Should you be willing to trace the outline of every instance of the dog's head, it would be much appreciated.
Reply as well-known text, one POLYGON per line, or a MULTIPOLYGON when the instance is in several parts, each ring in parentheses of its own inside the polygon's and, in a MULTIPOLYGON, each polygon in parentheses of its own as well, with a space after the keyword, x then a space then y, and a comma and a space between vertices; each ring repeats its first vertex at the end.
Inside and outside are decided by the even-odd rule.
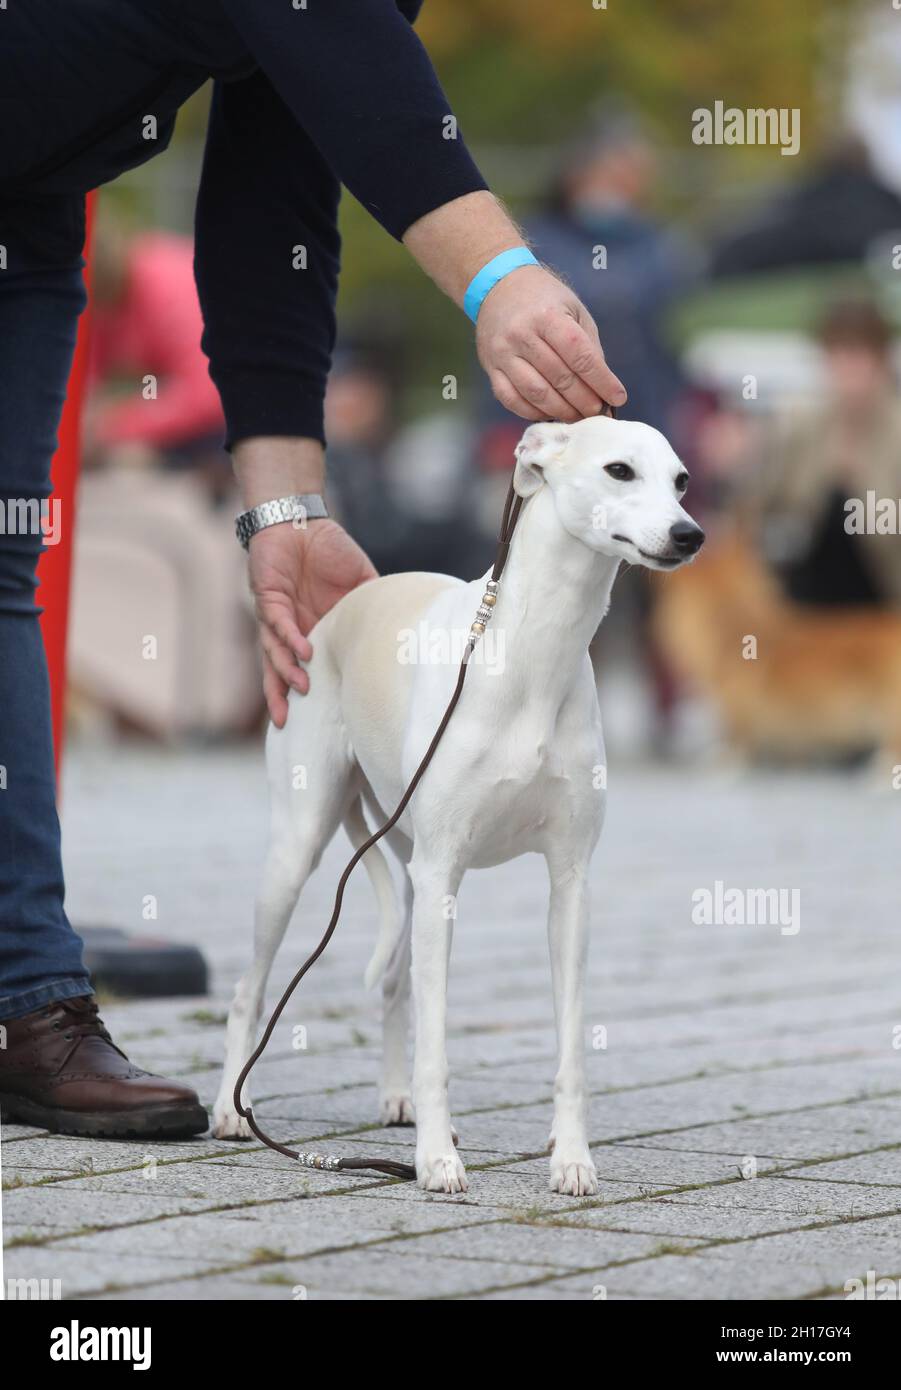
POLYGON ((704 533, 680 504, 688 483, 688 474, 664 436, 648 425, 596 416, 573 424, 540 423, 529 426, 516 449, 515 490, 527 498, 546 482, 552 492, 560 521, 571 535, 596 551, 656 570, 671 570, 693 558, 704 542, 704 533))

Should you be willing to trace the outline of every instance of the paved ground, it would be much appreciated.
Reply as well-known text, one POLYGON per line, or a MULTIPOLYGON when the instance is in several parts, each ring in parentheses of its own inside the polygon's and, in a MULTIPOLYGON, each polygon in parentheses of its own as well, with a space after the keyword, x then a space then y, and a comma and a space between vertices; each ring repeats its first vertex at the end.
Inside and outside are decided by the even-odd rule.
MULTIPOLYGON (((308 1174, 268 1150, 212 1140, 147 1147, 58 1138, 7 1126, 2 1149, 6 1276, 60 1279, 63 1297, 188 1299, 394 1298, 535 1299, 652 1298, 836 1297, 852 1277, 901 1276, 901 1054, 893 1045, 901 1017, 897 876, 901 795, 828 773, 806 777, 613 769, 607 830, 595 866, 595 914, 588 1014, 588 1037, 608 1044, 589 1051, 592 1145, 602 1184, 596 1199, 569 1199, 547 1192, 544 1147, 550 1116, 554 1039, 545 946, 543 865, 533 858, 467 879, 461 899, 450 991, 452 1102, 471 1185, 467 1197, 440 1197, 375 1177, 308 1174), (769 925, 706 925, 693 921, 693 894, 718 880, 727 888, 799 890, 800 932, 769 925)), ((248 949, 249 906, 265 828, 264 793, 256 758, 246 755, 80 752, 71 759, 64 806, 72 917, 140 929, 143 897, 157 895, 160 934, 202 942, 214 969, 211 999, 111 1006, 105 1011, 118 1036, 143 1064, 193 1081, 208 1104, 215 1090, 225 1004, 248 949)), ((334 1152, 412 1153, 411 1132, 374 1127, 378 1002, 359 983, 375 929, 363 877, 349 893, 345 920, 259 1068, 254 1103, 274 1133, 334 1152), (299 1021, 308 1027, 308 1050, 292 1051, 289 1028, 299 1021)), ((335 846, 309 887, 275 971, 279 989, 323 926, 345 849, 335 846)))

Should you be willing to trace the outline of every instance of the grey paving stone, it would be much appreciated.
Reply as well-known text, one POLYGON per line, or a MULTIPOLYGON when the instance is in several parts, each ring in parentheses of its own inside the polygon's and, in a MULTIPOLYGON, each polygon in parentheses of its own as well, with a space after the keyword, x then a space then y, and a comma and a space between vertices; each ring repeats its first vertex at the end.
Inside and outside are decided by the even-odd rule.
POLYGON ((146 1200, 148 1193, 165 1204, 176 1203, 187 1206, 196 1201, 199 1211, 216 1204, 238 1203, 245 1201, 262 1202, 283 1198, 295 1198, 307 1189, 295 1164, 285 1170, 242 1168, 212 1160, 194 1164, 157 1166, 155 1179, 146 1180, 142 1172, 124 1171, 97 1177, 69 1180, 53 1185, 53 1191, 68 1200, 83 1192, 99 1206, 102 1193, 104 1210, 109 1210, 108 1197, 123 1197, 126 1204, 133 1195, 146 1200))
POLYGON ((60 1175, 140 1167, 151 1156, 159 1161, 186 1162, 211 1152, 210 1140, 168 1142, 156 1141, 127 1142, 58 1136, 50 1136, 46 1133, 12 1148, 11 1167, 35 1169, 41 1174, 60 1175))
MULTIPOLYGON (((591 1140, 601 1186, 595 1198, 571 1199, 549 1192, 545 1146, 551 1121, 555 1047, 545 928, 547 885, 543 864, 534 856, 467 879, 461 892, 449 991, 451 1103, 470 1177, 469 1193, 448 1198, 368 1174, 308 1173, 270 1150, 202 1137, 187 1144, 139 1145, 58 1138, 21 1126, 3 1126, 1 1150, 8 1275, 60 1278, 67 1297, 249 1300, 350 1300, 575 1301, 595 1299, 602 1284, 608 1300, 827 1296, 850 1276, 901 1273, 901 1056, 893 1046, 901 949, 894 909, 901 799, 874 798, 840 775, 752 774, 733 779, 704 769, 621 768, 612 775, 609 819, 593 872, 596 892, 585 1033, 604 1025, 607 1047, 587 1052, 591 1140), (717 877, 734 886, 798 886, 802 895, 802 931, 791 938, 771 928, 701 927, 691 921, 691 894, 717 877), (738 1181, 739 1164, 755 1156, 761 1177, 738 1181)), ((265 781, 257 752, 231 749, 167 752, 124 747, 116 753, 73 747, 64 809, 70 909, 75 920, 108 921, 141 931, 141 894, 153 890, 161 906, 156 935, 199 942, 213 966, 209 999, 103 1002, 106 1021, 141 1065, 190 1080, 208 1105, 218 1088, 224 1017, 235 980, 248 963, 253 894, 266 837, 265 781)), ((413 1155, 414 1134, 376 1126, 380 998, 360 984, 378 927, 367 882, 353 878, 336 940, 291 1004, 252 1080, 256 1113, 275 1136, 332 1153, 413 1155), (307 1028, 306 1050, 291 1047, 296 1023, 307 1028)), ((273 1002, 326 923, 347 846, 335 841, 309 885, 274 968, 268 999, 273 1002)))
POLYGON ((812 1181, 836 1182, 881 1188, 894 1186, 901 1189, 901 1142, 896 1146, 816 1165, 805 1170, 804 1176, 812 1181))
MULTIPOLYGON (((533 1285, 505 1289, 478 1295, 479 1301, 576 1301, 580 1302, 594 1301, 597 1287, 588 1276, 580 1275, 542 1281, 533 1285)), ((608 1301, 640 1300, 643 1296, 621 1291, 609 1291, 606 1296, 608 1301)))
POLYGON ((722 1211, 754 1211, 781 1214, 800 1219, 844 1221, 868 1214, 901 1214, 901 1191, 883 1188, 867 1188, 823 1181, 812 1182, 799 1176, 785 1177, 763 1177, 676 1195, 672 1198, 675 1204, 701 1206, 722 1211))
POLYGON ((105 1189, 101 1202, 97 1190, 63 1184, 24 1188, 4 1193, 4 1232, 8 1231, 11 1223, 31 1228, 43 1235, 98 1225, 110 1226, 120 1222, 138 1222, 201 1209, 207 1204, 205 1199, 164 1193, 149 1182, 145 1182, 142 1190, 135 1185, 132 1191, 124 1192, 105 1189))
POLYGON ((888 1096, 877 1100, 849 1100, 845 1104, 822 1107, 815 1105, 792 1113, 762 1116, 742 1115, 727 1123, 681 1129, 655 1135, 639 1136, 632 1141, 636 1147, 701 1150, 737 1156, 750 1155, 783 1161, 784 1165, 831 1157, 837 1159, 898 1143, 901 1112, 898 1097, 888 1096))
POLYGON ((533 1222, 519 1224, 505 1220, 452 1232, 425 1233, 405 1242, 398 1253, 460 1259, 476 1258, 516 1264, 545 1264, 551 1267, 599 1268, 629 1257, 652 1254, 660 1245, 660 1241, 651 1236, 634 1233, 533 1222))
POLYGON ((190 1276, 210 1268, 210 1262, 195 1257, 183 1259, 175 1250, 163 1256, 146 1254, 133 1244, 132 1253, 107 1252, 101 1248, 89 1251, 83 1250, 74 1240, 67 1243, 56 1243, 47 1247, 15 1247, 6 1254, 4 1262, 5 1278, 10 1279, 60 1279, 63 1299, 91 1296, 119 1285, 138 1286, 151 1281, 190 1276))
POLYGON ((678 1197, 653 1197, 645 1200, 622 1202, 557 1218, 567 1224, 617 1231, 625 1231, 657 1236, 661 1243, 726 1240, 741 1240, 786 1229, 795 1229, 806 1224, 815 1225, 819 1218, 814 1215, 804 1216, 794 1212, 733 1206, 693 1203, 678 1197))
MULTIPOLYGON (((200 1273, 177 1281, 162 1280, 155 1284, 143 1285, 139 1296, 142 1301, 166 1301, 189 1302, 210 1300, 260 1302, 264 1301, 283 1302, 292 1300, 295 1296, 295 1288, 289 1283, 283 1282, 283 1275, 269 1276, 263 1271, 256 1273, 250 1271, 247 1275, 239 1276, 233 1273, 221 1275, 200 1273)), ((94 1298, 103 1302, 131 1301, 137 1296, 133 1289, 94 1294, 94 1298)))
POLYGON ((399 1208, 396 1204, 386 1202, 361 1204, 334 1198, 328 1204, 315 1200, 299 1200, 294 1203, 162 1218, 136 1227, 111 1228, 94 1234, 77 1232, 57 1246, 61 1249, 79 1248, 93 1265, 103 1256, 130 1255, 138 1242, 141 1252, 163 1260, 171 1254, 190 1263, 224 1271, 232 1266, 270 1263, 340 1248, 359 1250, 359 1258, 365 1265, 369 1246, 376 1242, 391 1242, 445 1222, 435 1222, 435 1214, 399 1208))
POLYGON ((306 1286, 312 1295, 327 1296, 340 1292, 366 1297, 372 1294, 389 1294, 398 1299, 417 1300, 465 1295, 506 1286, 529 1278, 544 1277, 559 1271, 544 1265, 489 1261, 489 1260, 412 1256, 393 1248, 381 1248, 366 1252, 366 1259, 349 1252, 290 1262, 285 1267, 285 1273, 297 1283, 306 1286))

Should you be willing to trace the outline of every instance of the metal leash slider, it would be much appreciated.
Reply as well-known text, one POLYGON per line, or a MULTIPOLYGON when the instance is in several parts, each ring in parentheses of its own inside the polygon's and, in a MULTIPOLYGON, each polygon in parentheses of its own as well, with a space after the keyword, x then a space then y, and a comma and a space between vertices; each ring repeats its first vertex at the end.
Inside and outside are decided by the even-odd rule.
POLYGON ((482 598, 475 619, 472 624, 468 638, 469 647, 471 651, 483 635, 493 615, 493 610, 496 604, 498 588, 498 582, 492 579, 487 582, 486 591, 482 598))
POLYGON ((312 1168, 330 1170, 339 1170, 341 1166, 341 1159, 337 1157, 331 1157, 313 1152, 298 1151, 296 1155, 296 1160, 303 1165, 312 1168))

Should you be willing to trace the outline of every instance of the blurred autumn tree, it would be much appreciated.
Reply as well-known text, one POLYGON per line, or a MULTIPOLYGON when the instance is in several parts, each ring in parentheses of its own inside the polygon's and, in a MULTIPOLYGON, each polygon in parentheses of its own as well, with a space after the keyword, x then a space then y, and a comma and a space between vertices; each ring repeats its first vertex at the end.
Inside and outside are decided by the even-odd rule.
POLYGON ((607 0, 606 8, 595 8, 591 0, 465 0, 464 4, 427 0, 417 27, 458 101, 472 135, 546 139, 566 127, 584 105, 611 90, 628 95, 671 141, 684 144, 690 137, 690 111, 719 99, 736 106, 798 107, 813 116, 824 53, 830 46, 830 30, 857 9, 854 0, 607 0))

